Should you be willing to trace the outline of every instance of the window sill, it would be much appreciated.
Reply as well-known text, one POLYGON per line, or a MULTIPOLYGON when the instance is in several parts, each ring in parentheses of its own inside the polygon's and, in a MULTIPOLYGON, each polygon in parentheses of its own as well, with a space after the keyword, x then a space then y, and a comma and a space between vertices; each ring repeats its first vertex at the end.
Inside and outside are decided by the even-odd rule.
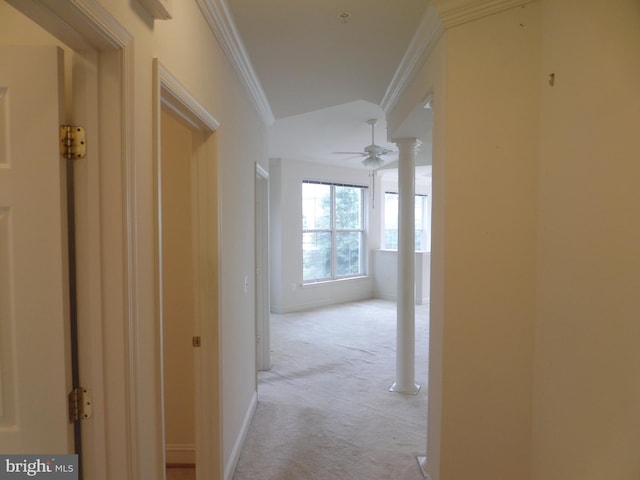
POLYGON ((357 275, 359 276, 354 276, 335 279, 324 280, 304 282, 300 285, 303 288, 331 284, 346 282, 357 280, 367 279, 370 277, 367 275, 357 275))
MULTIPOLYGON (((377 250, 383 252, 392 252, 397 253, 398 251, 397 249, 381 248, 377 250)), ((430 254, 431 252, 432 251, 422 250, 415 250, 415 253, 418 254, 430 254)))

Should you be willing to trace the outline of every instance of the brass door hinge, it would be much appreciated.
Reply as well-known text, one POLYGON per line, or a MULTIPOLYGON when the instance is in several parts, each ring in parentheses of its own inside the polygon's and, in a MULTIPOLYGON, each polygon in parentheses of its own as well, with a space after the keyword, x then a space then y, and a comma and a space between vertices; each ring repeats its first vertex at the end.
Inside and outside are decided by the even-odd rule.
POLYGON ((83 159, 86 155, 86 137, 85 128, 78 126, 62 125, 60 128, 60 155, 69 160, 78 159, 83 159))
POLYGON ((69 394, 69 418, 70 422, 87 419, 92 416, 92 403, 90 394, 86 389, 79 387, 75 387, 69 394))
POLYGON ((196 348, 201 346, 201 337, 199 336, 194 336, 192 339, 192 343, 193 347, 197 347, 196 348))

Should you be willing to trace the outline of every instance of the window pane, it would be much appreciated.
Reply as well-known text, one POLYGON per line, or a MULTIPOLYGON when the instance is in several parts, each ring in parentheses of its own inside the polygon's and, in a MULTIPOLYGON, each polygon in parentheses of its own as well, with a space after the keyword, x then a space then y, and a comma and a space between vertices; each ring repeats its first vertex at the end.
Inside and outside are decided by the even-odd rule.
POLYGON ((424 251, 424 232, 425 231, 416 229, 415 232, 415 251, 419 252, 424 251))
POLYGON ((331 187, 328 185, 309 183, 302 183, 303 230, 322 229, 331 229, 331 187))
POLYGON ((332 254, 331 247, 331 232, 309 232, 303 234, 303 280, 307 281, 327 278, 331 277, 331 258, 332 254))
POLYGON ((424 239, 425 217, 425 212, 426 196, 420 195, 415 195, 415 251, 424 251, 424 239))
POLYGON ((359 232, 338 232, 336 235, 337 245, 336 258, 336 272, 338 276, 353 275, 361 274, 361 267, 360 258, 362 234, 359 232))
POLYGON ((384 231, 383 246, 387 249, 397 249, 398 241, 398 195, 394 193, 390 193, 386 192, 384 199, 384 231))
POLYGON ((384 229, 384 248, 393 250, 398 248, 398 229, 384 229))
POLYGON ((398 226, 398 195, 393 193, 385 193, 384 206, 384 230, 388 229, 397 230, 398 226))
MULTIPOLYGON (((429 197, 418 193, 415 197, 415 247, 416 251, 429 251, 430 247, 430 224, 429 197)), ((398 249, 398 194, 385 192, 384 217, 383 248, 390 249, 398 249)))
POLYGON ((424 199, 427 197, 416 195, 415 198, 415 230, 423 230, 424 208, 424 199))
POLYGON ((360 229, 362 220, 362 188, 339 186, 335 186, 336 204, 336 229, 360 229))

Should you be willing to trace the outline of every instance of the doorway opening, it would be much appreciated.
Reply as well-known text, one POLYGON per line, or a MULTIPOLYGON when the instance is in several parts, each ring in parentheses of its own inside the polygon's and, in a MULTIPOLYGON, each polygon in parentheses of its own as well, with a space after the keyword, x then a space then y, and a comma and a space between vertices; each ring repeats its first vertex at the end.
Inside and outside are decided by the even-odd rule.
POLYGON ((188 479, 217 478, 221 472, 220 450, 219 347, 218 320, 219 316, 217 182, 216 167, 215 132, 219 124, 156 59, 154 63, 155 90, 156 186, 157 218, 156 226, 158 282, 157 286, 158 322, 158 374, 164 388, 159 393, 162 410, 164 459, 169 472, 174 468, 191 469, 188 479))
POLYGON ((161 115, 161 177, 159 186, 161 202, 160 220, 161 224, 160 249, 162 280, 161 304, 162 332, 165 451, 167 468, 195 468, 195 389, 194 340, 197 336, 195 321, 194 288, 194 271, 192 213, 192 182, 191 153, 192 132, 170 114, 163 111, 161 115))
POLYGON ((270 348, 270 313, 269 252, 269 173, 256 163, 255 194, 255 202, 256 206, 255 215, 255 236, 256 276, 255 280, 256 290, 256 351, 257 371, 265 371, 271 369, 270 348))

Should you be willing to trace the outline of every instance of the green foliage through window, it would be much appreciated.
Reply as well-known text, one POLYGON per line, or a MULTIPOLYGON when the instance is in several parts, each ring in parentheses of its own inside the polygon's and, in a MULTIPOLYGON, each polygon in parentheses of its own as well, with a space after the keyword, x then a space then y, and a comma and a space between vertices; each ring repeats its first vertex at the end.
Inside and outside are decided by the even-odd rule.
POLYGON ((303 237, 303 281, 308 282, 336 279, 342 277, 363 275, 364 227, 363 209, 365 187, 304 181, 302 185, 303 237))

